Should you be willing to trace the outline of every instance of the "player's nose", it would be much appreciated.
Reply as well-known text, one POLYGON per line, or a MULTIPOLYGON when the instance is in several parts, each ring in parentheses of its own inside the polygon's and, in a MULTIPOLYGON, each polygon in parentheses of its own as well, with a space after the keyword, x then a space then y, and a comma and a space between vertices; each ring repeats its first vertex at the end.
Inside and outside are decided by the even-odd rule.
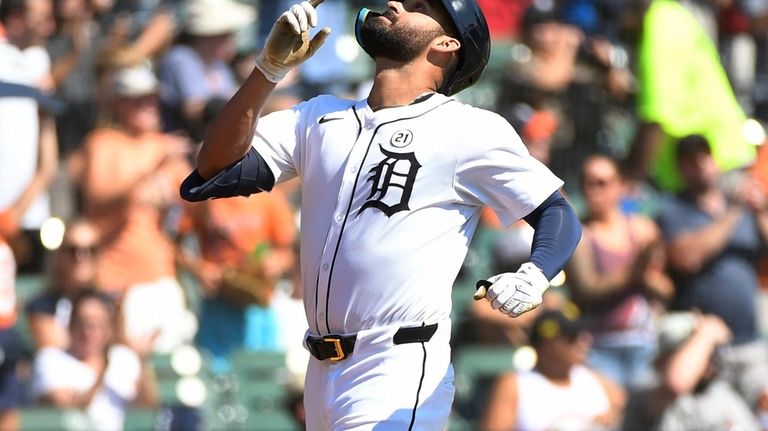
POLYGON ((403 10, 403 6, 401 1, 388 1, 387 4, 387 8, 393 12, 398 13, 402 12, 403 10))

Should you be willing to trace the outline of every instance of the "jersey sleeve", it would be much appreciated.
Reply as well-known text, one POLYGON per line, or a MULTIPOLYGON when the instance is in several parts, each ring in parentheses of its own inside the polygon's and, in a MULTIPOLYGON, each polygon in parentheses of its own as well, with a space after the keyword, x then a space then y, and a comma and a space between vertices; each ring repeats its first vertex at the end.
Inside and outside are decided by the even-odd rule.
POLYGON ((465 148, 457 163, 454 188, 463 201, 471 205, 490 207, 498 216, 503 225, 508 226, 527 215, 563 185, 563 181, 556 176, 543 164, 531 156, 516 132, 508 122, 499 116, 493 114, 481 119, 477 124, 486 124, 484 126, 473 128, 473 132, 478 134, 476 138, 470 136, 464 140, 470 143, 465 148))
POLYGON ((307 101, 290 109, 273 112, 259 119, 251 145, 263 158, 271 170, 278 183, 296 177, 300 171, 300 167, 298 163, 300 159, 302 136, 301 115, 307 101))

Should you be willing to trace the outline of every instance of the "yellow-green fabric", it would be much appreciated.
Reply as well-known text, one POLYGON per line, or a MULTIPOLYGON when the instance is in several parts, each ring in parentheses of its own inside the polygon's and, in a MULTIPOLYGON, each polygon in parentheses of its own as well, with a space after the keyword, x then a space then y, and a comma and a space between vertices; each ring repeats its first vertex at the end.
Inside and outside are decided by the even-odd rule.
POLYGON ((693 16, 676 0, 653 0, 644 18, 643 31, 638 48, 638 78, 640 86, 637 102, 638 117, 645 122, 660 124, 666 136, 651 166, 651 175, 663 189, 674 190, 680 188, 680 180, 675 163, 674 147, 676 139, 694 133, 704 135, 710 143, 715 160, 721 169, 728 170, 750 163, 755 157, 755 148, 745 140, 742 130, 746 118, 734 95, 714 44, 693 16))

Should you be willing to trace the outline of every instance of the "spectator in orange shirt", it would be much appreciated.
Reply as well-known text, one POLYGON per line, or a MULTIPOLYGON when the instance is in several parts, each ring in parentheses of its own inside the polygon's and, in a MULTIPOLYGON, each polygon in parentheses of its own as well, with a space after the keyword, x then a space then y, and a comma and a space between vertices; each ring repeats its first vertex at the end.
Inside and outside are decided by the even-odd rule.
POLYGON ((142 66, 120 69, 114 74, 110 104, 115 125, 94 130, 85 140, 82 151, 82 170, 80 179, 85 215, 99 228, 103 242, 98 267, 97 286, 116 295, 125 295, 122 302, 128 339, 141 339, 160 330, 156 351, 168 351, 191 338, 191 327, 181 287, 176 278, 174 245, 162 228, 168 209, 180 200, 176 191, 189 167, 184 155, 189 151, 188 143, 180 138, 160 133, 160 119, 156 93, 157 81, 151 70, 142 66))
MULTIPOLYGON (((269 309, 276 295, 275 284, 293 266, 295 259, 293 249, 296 232, 293 212, 284 194, 276 189, 274 193, 210 201, 190 206, 190 211, 195 231, 199 239, 201 253, 200 260, 194 267, 202 287, 204 298, 201 311, 198 344, 210 352, 220 361, 225 359, 232 350, 244 347, 247 339, 272 340, 249 347, 261 350, 284 350, 280 337, 262 337, 258 334, 248 334, 249 305, 258 305, 262 307, 259 320, 275 318, 269 309)), ((272 326, 278 322, 261 322, 260 327, 272 326)))

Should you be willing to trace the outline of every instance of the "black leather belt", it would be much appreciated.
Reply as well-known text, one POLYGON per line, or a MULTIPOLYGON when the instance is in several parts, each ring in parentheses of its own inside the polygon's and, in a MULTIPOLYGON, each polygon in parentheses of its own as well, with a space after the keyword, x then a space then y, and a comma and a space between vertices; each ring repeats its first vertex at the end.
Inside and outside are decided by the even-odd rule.
MULTIPOLYGON (((306 343, 311 354, 319 360, 323 360, 340 361, 346 358, 353 352, 357 337, 357 334, 345 335, 338 335, 333 334, 317 337, 311 336, 307 336, 306 343)), ((393 337, 393 342, 395 345, 421 342, 426 342, 430 340, 436 331, 438 324, 434 324, 414 327, 400 327, 393 337)))
POLYGON ((307 336, 306 343, 311 354, 319 360, 324 360, 328 359, 332 361, 339 361, 344 359, 353 351, 357 336, 356 334, 351 335, 328 335, 320 337, 307 336))

